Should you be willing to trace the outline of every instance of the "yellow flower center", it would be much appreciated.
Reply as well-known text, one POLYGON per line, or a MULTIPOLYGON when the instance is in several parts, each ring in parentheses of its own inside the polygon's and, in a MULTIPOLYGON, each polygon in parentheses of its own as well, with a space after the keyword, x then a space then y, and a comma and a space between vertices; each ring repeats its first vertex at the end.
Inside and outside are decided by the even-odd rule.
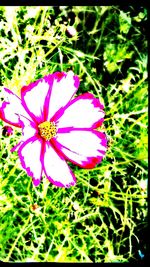
POLYGON ((51 139, 52 137, 56 136, 57 129, 54 122, 52 122, 46 121, 38 125, 39 131, 40 136, 44 138, 46 141, 51 139))

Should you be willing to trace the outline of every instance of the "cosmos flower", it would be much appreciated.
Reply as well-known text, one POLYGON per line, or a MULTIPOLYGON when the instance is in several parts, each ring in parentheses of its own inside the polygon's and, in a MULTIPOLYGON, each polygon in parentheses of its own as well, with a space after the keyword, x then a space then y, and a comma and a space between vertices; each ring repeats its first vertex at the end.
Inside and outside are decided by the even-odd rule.
POLYGON ((106 151, 106 147, 107 143, 105 134, 100 132, 95 129, 101 125, 104 119, 104 115, 103 106, 98 99, 94 97, 92 93, 85 93, 75 98, 73 98, 79 86, 79 80, 78 76, 74 75, 72 71, 66 72, 56 72, 38 80, 22 88, 20 98, 8 89, 4 88, 5 93, 7 100, 3 102, 0 108, 0 118, 4 121, 14 126, 22 128, 22 137, 19 143, 11 149, 12 153, 15 149, 18 153, 22 166, 28 175, 32 177, 34 186, 39 185, 43 172, 52 184, 61 187, 69 187, 76 184, 76 179, 72 171, 66 162, 67 160, 84 168, 94 168, 96 164, 100 163, 104 156, 106 151))

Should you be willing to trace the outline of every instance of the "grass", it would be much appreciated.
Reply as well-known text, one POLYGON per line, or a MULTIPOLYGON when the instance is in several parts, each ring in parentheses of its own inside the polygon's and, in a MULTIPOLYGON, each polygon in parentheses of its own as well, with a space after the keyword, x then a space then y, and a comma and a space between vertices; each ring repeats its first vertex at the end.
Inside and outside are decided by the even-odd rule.
MULTIPOLYGON (((0 260, 6 262, 28 262, 32 261, 45 262, 138 262, 147 256, 147 172, 148 166, 147 141, 148 137, 147 132, 148 117, 147 106, 148 99, 147 64, 147 38, 146 33, 147 9, 143 7, 97 6, 50 7, 34 6, 4 7, 0 6, 0 71, 1 100, 3 100, 3 85, 19 95, 21 87, 47 74, 57 71, 67 71, 71 69, 79 76, 81 82, 77 95, 86 92, 91 92, 104 103, 106 114, 104 124, 99 130, 106 133, 108 141, 108 148, 104 160, 92 170, 83 169, 69 163, 77 179, 77 185, 68 189, 54 187, 44 176, 41 183, 38 187, 34 187, 31 180, 21 167, 17 153, 11 153, 10 149, 18 142, 21 135, 20 130, 14 128, 14 134, 8 137, 3 136, 1 131, 0 155, 1 159, 0 172, 0 260), (66 30, 69 24, 76 29, 77 33, 72 37, 66 30)), ((0 124, 1 130, 5 124, 2 120, 0 124)))

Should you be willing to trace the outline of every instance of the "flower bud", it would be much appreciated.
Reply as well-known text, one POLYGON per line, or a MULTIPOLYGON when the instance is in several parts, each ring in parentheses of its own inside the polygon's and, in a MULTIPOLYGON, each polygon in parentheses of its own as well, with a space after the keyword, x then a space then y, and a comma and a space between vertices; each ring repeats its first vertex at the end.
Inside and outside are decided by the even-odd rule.
POLYGON ((12 135, 13 133, 13 128, 10 126, 4 126, 2 129, 2 135, 6 137, 12 135))
POLYGON ((66 30, 68 34, 72 37, 74 37, 77 33, 76 29, 72 26, 67 26, 67 29, 66 30))

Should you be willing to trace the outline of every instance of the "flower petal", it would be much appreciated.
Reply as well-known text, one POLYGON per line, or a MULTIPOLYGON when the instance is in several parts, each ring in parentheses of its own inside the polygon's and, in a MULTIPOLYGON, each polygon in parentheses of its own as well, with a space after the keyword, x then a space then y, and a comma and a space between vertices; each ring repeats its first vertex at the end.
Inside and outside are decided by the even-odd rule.
POLYGON ((1 107, 0 108, 0 118, 4 121, 8 123, 17 127, 21 127, 19 119, 18 114, 21 114, 27 117, 29 117, 25 110, 24 109, 23 105, 22 107, 21 99, 16 95, 8 89, 4 87, 5 95, 4 97, 8 100, 3 102, 1 107))
POLYGON ((91 93, 86 93, 82 95, 77 97, 69 102, 67 106, 63 109, 61 111, 58 116, 56 114, 55 121, 57 124, 58 129, 61 128, 67 127, 76 128, 84 128, 93 129, 98 127, 102 124, 104 116, 103 106, 100 102, 99 99, 95 98, 91 93))
POLYGON ((84 168, 94 168, 96 164, 100 163, 104 156, 105 155, 107 142, 105 134, 102 133, 94 130, 90 131, 84 130, 85 131, 77 130, 72 130, 72 131, 64 133, 57 133, 57 135, 52 141, 54 146, 64 154, 66 158, 70 160, 72 162, 84 168))
POLYGON ((22 166, 26 171, 28 175, 32 177, 33 179, 33 183, 35 186, 39 185, 42 175, 42 167, 41 160, 42 142, 41 140, 36 138, 37 137, 31 137, 31 138, 27 140, 22 144, 21 145, 18 150, 18 154, 20 158, 22 166))
POLYGON ((19 116, 20 120, 20 124, 22 127, 22 135, 23 133, 22 141, 24 141, 34 136, 37 136, 38 134, 38 129, 36 123, 34 121, 30 120, 23 116, 19 116))
POLYGON ((49 109, 48 120, 50 120, 59 109, 65 106, 70 100, 73 96, 77 90, 79 85, 79 80, 78 76, 74 75, 75 74, 71 71, 67 72, 69 73, 59 72, 57 72, 53 74, 54 80, 52 88, 52 90, 50 98, 50 104, 49 109))
POLYGON ((37 125, 32 121, 23 116, 19 116, 20 122, 20 124, 22 128, 22 136, 20 142, 11 149, 11 152, 18 151, 19 148, 23 142, 34 136, 40 137, 38 135, 37 125))
POLYGON ((49 180, 55 185, 61 187, 70 187, 70 186, 75 184, 76 183, 76 179, 74 175, 67 164, 63 157, 55 151, 49 142, 46 142, 44 154, 43 164, 43 168, 46 175, 49 180))
POLYGON ((51 90, 51 89, 53 82, 53 75, 49 75, 42 78, 40 79, 35 82, 32 83, 27 86, 24 86, 21 90, 21 94, 22 102, 25 108, 30 115, 36 122, 40 123, 46 120, 47 120, 47 115, 48 111, 49 101, 51 90))

